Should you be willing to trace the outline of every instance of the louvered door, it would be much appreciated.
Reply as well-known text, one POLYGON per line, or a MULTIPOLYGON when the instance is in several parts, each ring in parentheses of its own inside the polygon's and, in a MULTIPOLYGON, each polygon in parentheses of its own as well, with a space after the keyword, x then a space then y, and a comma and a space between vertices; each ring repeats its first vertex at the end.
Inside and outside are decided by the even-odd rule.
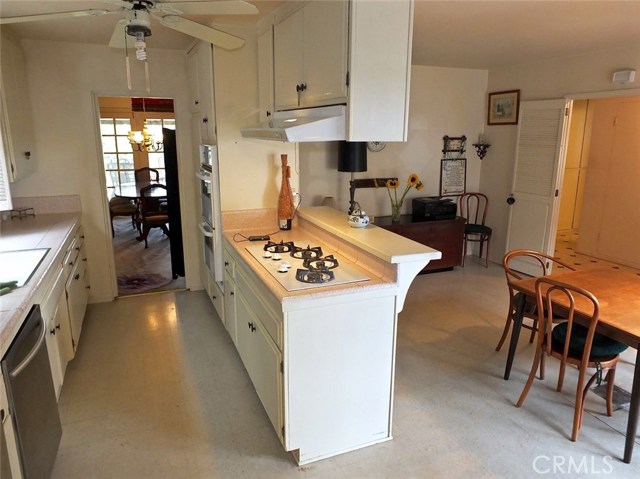
MULTIPOLYGON (((566 135, 568 120, 568 102, 564 100, 551 100, 547 101, 521 102, 520 118, 512 190, 509 200, 510 206, 509 223, 506 252, 515 249, 531 249, 553 255, 559 201, 559 191, 562 179, 562 169, 564 165, 565 145, 564 139, 566 135)), ((529 265, 523 264, 515 268, 526 273, 529 265)))

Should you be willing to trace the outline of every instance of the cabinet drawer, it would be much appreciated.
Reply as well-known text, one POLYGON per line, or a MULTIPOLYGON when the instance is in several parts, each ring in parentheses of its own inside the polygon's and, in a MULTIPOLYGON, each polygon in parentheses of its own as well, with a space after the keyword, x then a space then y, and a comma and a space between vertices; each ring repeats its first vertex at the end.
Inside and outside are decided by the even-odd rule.
POLYGON ((236 283, 240 293, 250 308, 252 310, 268 332, 272 339, 281 350, 282 348, 282 320, 278 318, 271 306, 267 304, 269 300, 266 295, 271 294, 267 291, 259 291, 254 284, 240 271, 236 278, 236 283))
POLYGON ((224 264, 225 270, 229 275, 231 278, 235 279, 235 261, 227 251, 225 249, 224 260, 224 264))

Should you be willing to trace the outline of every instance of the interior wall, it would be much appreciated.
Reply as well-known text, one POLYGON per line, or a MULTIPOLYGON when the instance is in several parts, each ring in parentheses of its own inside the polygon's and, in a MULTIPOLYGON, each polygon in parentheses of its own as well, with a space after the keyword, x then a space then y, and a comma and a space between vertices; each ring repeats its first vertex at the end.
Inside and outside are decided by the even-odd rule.
MULTIPOLYGON (((36 172, 12 185, 12 195, 18 197, 80 194, 82 205, 82 222, 85 230, 92 286, 90 302, 110 301, 116 296, 107 203, 100 153, 94 93, 105 96, 153 96, 175 98, 181 198, 184 205, 198 204, 195 185, 195 166, 190 153, 190 116, 188 105, 185 52, 149 49, 151 93, 145 91, 143 67, 139 62, 132 61, 133 91, 127 89, 123 51, 100 45, 31 40, 22 40, 26 59, 29 90, 40 161, 36 172)), ((196 231, 196 216, 183 213, 183 226, 187 288, 199 288, 197 236, 187 232, 196 231)))
MULTIPOLYGON (((472 145, 483 131, 485 95, 487 82, 487 71, 483 70, 430 67, 414 65, 411 71, 411 89, 409 111, 409 129, 407 142, 388 143, 381 152, 368 152, 368 172, 355 173, 355 178, 385 177, 399 177, 402 190, 410 173, 417 173, 425 185, 421 191, 411 190, 403 203, 403 213, 411 213, 411 197, 437 196, 439 192, 441 150, 443 146, 443 136, 467 136, 467 191, 477 191, 480 181, 481 162, 472 145)), ((337 142, 323 143, 300 143, 301 186, 304 204, 319 205, 324 197, 331 196, 335 198, 340 209, 347 211, 349 203, 349 187, 350 173, 337 172, 338 150, 337 142)), ((374 216, 391 215, 391 206, 386 189, 357 189, 355 199, 368 214, 374 216)))
MULTIPOLYGON (((627 90, 638 88, 638 84, 616 85, 611 80, 613 72, 624 69, 640 69, 640 46, 631 46, 627 48, 600 51, 580 55, 489 70, 488 83, 488 92, 521 89, 521 101, 563 98, 568 95, 593 92, 616 91, 623 93, 627 90)), ((480 190, 488 194, 490 201, 487 223, 493 228, 490 256, 498 261, 505 253, 509 211, 506 199, 511 191, 517 132, 517 125, 485 126, 485 137, 492 146, 483 162, 480 181, 480 190)))

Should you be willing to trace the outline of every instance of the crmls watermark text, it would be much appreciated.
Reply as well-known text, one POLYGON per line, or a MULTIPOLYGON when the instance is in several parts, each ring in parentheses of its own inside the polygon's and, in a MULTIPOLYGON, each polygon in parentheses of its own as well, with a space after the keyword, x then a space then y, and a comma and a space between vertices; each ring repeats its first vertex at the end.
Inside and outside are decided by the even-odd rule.
POLYGON ((549 474, 553 475, 560 474, 609 474, 613 472, 612 460, 611 456, 598 457, 594 456, 584 456, 581 458, 569 457, 558 455, 549 456, 543 455, 535 457, 532 463, 534 471, 539 474, 549 474))

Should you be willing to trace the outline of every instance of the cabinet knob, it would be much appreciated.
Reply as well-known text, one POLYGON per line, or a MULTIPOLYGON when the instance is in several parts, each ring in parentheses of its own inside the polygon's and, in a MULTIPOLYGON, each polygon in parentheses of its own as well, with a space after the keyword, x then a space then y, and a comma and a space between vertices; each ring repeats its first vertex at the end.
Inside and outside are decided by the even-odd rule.
POLYGON ((52 335, 55 335, 56 333, 55 327, 54 329, 53 327, 50 331, 51 336, 52 335))
POLYGON ((58 323, 55 327, 55 329, 59 330, 61 329, 61 325, 59 324, 58 323))
POLYGON ((206 124, 209 121, 207 117, 204 117, 202 120, 202 122, 206 124))
POLYGON ((268 109, 266 112, 266 116, 269 117, 271 116, 271 113, 268 109))
POLYGON ((212 299, 215 300, 217 299, 217 296, 216 295, 212 295, 212 299))
POLYGON ((254 332, 255 332, 256 328, 253 322, 248 322, 248 326, 251 331, 254 332))
POLYGON ((68 264, 69 266, 73 266, 74 265, 73 261, 70 261, 68 264))
POLYGON ((230 294, 230 296, 234 296, 234 291, 231 291, 230 294))
POLYGON ((80 247, 75 247, 76 252, 77 251, 80 251, 80 247))
POLYGON ((77 273, 74 277, 75 280, 78 280, 80 277, 79 273, 77 273))
POLYGON ((81 235, 80 238, 83 239, 85 238, 85 235, 81 235))
POLYGON ((227 261, 225 261, 224 264, 225 266, 229 266, 229 262, 227 261))

